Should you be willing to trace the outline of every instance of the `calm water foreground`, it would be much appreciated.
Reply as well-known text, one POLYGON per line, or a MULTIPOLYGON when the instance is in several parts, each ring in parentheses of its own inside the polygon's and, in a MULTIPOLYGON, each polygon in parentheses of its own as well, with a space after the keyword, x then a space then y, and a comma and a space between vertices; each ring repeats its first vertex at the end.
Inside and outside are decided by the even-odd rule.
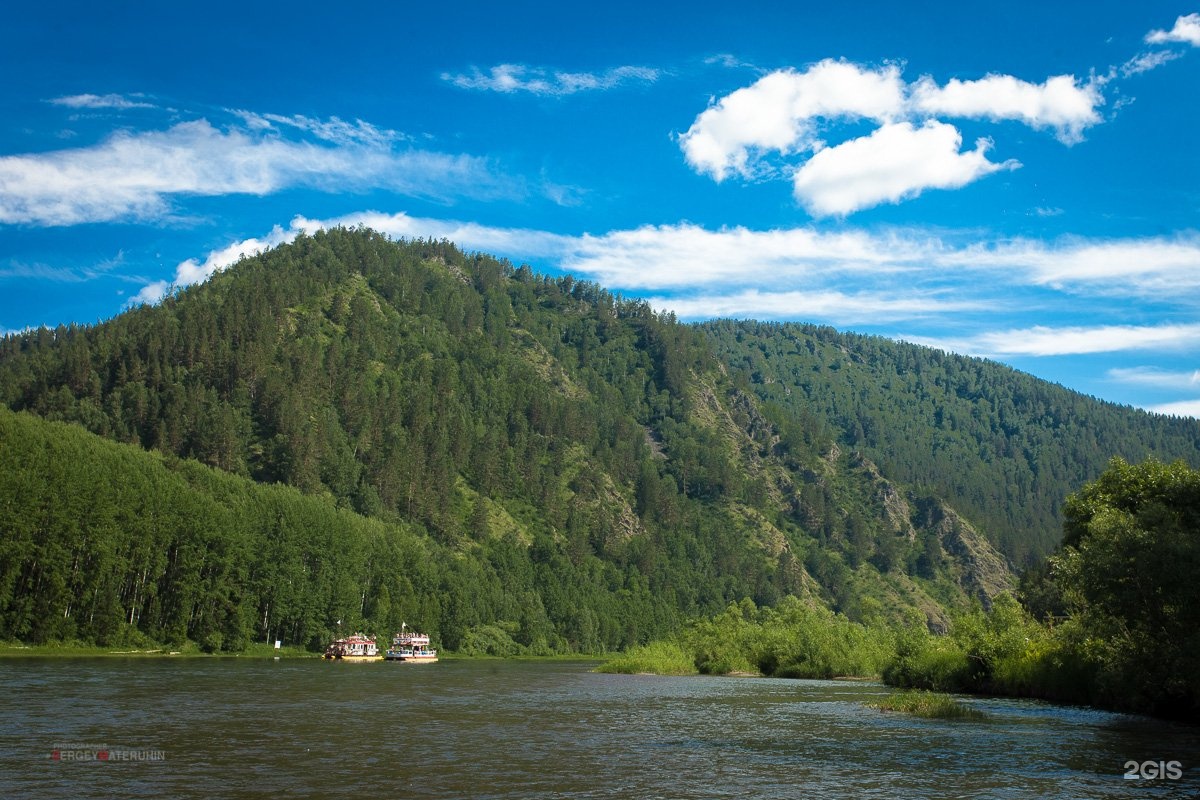
POLYGON ((343 664, 310 660, 0 659, 0 797, 247 797, 267 794, 400 797, 544 798, 1057 797, 1194 797, 1200 794, 1200 729, 1160 721, 1025 701, 969 699, 992 717, 984 723, 930 721, 864 707, 890 692, 877 684, 762 679, 598 675, 589 664, 572 662, 445 661, 435 665, 343 664), (1128 779, 1129 762, 1180 762, 1180 778, 1128 779))

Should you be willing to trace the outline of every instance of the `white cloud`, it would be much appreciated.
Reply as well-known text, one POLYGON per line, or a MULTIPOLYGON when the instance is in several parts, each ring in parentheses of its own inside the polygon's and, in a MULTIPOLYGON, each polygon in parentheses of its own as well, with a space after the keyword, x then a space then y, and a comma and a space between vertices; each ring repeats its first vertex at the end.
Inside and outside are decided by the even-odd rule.
MULTIPOLYGON (((962 154, 959 132, 941 118, 1015 120, 1035 129, 1052 129, 1059 140, 1070 145, 1082 140, 1085 129, 1103 121, 1097 109, 1105 103, 1100 78, 1083 83, 1070 74, 1051 77, 1038 85, 1009 75, 992 74, 977 80, 953 79, 941 86, 928 76, 906 84, 897 65, 873 68, 828 58, 804 70, 777 70, 710 103, 678 141, 685 158, 694 171, 720 182, 733 175, 748 179, 791 175, 797 197, 814 215, 847 214, 882 203, 911 199, 927 188, 960 188, 995 170, 1016 167, 1018 162, 993 163, 984 156, 991 140, 979 139, 974 150, 962 154), (846 139, 846 128, 837 124, 863 120, 879 125, 873 134, 846 139), (904 149, 905 159, 887 149, 891 144, 904 149)), ((1131 68, 1148 69, 1155 56, 1131 68)))
MULTIPOLYGON (((117 94, 98 95, 94 94, 80 94, 55 98, 49 101, 53 104, 76 109, 113 109, 120 110, 157 108, 154 104, 141 99, 133 99, 117 94)), ((133 97, 141 97, 137 95, 133 97)))
POLYGON ((379 128, 360 119, 350 122, 345 121, 336 116, 325 119, 296 115, 260 114, 245 110, 229 109, 230 113, 242 119, 249 129, 257 131, 277 131, 282 126, 314 135, 318 139, 339 145, 365 145, 384 147, 406 138, 403 134, 392 130, 379 128))
POLYGON ((1171 31, 1157 30, 1152 31, 1146 35, 1145 42, 1152 44, 1186 43, 1200 48, 1200 13, 1192 13, 1177 18, 1171 31))
POLYGON ((142 305, 152 305, 157 303, 163 299, 172 289, 171 283, 165 280, 161 280, 150 283, 144 286, 133 296, 126 301, 125 308, 142 305))
POLYGON ((196 259, 188 259, 177 265, 174 281, 159 280, 148 284, 126 302, 126 307, 144 304, 155 304, 172 291, 206 280, 214 274, 234 264, 242 258, 256 255, 281 244, 290 243, 303 228, 294 223, 287 231, 277 225, 263 238, 251 238, 235 242, 222 249, 210 251, 203 262, 196 259))
POLYGON ((1019 166, 1016 162, 993 163, 985 155, 991 142, 981 138, 973 151, 960 152, 962 137, 954 126, 929 119, 920 129, 907 122, 885 124, 873 133, 818 152, 794 173, 795 196, 813 216, 844 215, 885 202, 896 202, 914 197, 929 188, 949 189, 961 187, 994 172, 1019 166))
POLYGON ((1172 416, 1200 418, 1200 399, 1195 400, 1181 401, 1150 406, 1146 410, 1161 414, 1172 416))
POLYGON ((1161 50, 1140 54, 1130 59, 1119 68, 1119 74, 1123 77, 1130 77, 1153 70, 1182 56, 1181 52, 1169 50, 1161 50))
POLYGON ((443 73, 440 78, 460 88, 505 93, 526 92, 531 94, 547 96, 563 96, 583 91, 606 90, 628 83, 652 83, 660 77, 660 71, 653 68, 634 66, 620 66, 600 73, 555 71, 515 64, 500 64, 491 68, 486 74, 475 68, 468 74, 443 73))
POLYGON ((1193 350, 1200 347, 1200 324, 1151 326, 1115 325, 1064 327, 1035 326, 1031 328, 988 332, 969 337, 952 339, 938 339, 911 337, 909 340, 950 351, 988 357, 1023 356, 1041 357, 1153 350, 1193 350))
POLYGON ((1096 109, 1105 102, 1095 83, 1081 84, 1072 75, 1062 75, 1049 78, 1043 84, 1033 84, 1009 75, 993 75, 978 80, 964 81, 953 79, 943 86, 938 86, 930 77, 923 77, 913 86, 911 102, 915 110, 932 115, 997 120, 1017 120, 1035 129, 1052 128, 1061 142, 1071 144, 1081 141, 1083 130, 1102 121, 1096 109))
POLYGON ((1152 296, 1184 298, 1200 289, 1200 235, 1189 234, 1173 237, 1098 241, 1069 238, 1053 245, 1037 241, 1017 240, 993 245, 979 244, 955 251, 940 254, 936 258, 945 266, 965 266, 979 269, 1019 271, 1027 280, 1039 285, 1128 296, 1152 296))
POLYGON ((831 274, 884 274, 904 271, 912 266, 904 260, 922 249, 921 244, 892 237, 874 237, 861 233, 823 233, 804 228, 756 231, 740 227, 711 231, 691 224, 668 226, 644 226, 633 230, 613 231, 601 236, 584 235, 573 242, 559 262, 564 269, 591 277, 605 285, 635 289, 671 289, 754 283, 767 286, 792 284, 831 274))
POLYGON ((291 228, 313 231, 334 226, 365 226, 394 237, 445 237, 461 246, 519 258, 551 261, 562 269, 619 289, 660 290, 744 284, 750 279, 761 284, 783 285, 827 275, 860 274, 884 275, 905 273, 940 249, 938 243, 917 235, 870 235, 862 232, 824 233, 806 228, 754 231, 741 227, 710 230, 694 225, 648 226, 596 235, 571 236, 530 229, 488 227, 474 223, 414 217, 401 213, 361 212, 327 220, 294 219, 291 228))
POLYGON ((295 237, 296 231, 285 231, 279 226, 275 226, 269 234, 261 238, 251 238, 230 245, 225 248, 210 252, 203 263, 192 258, 178 264, 174 283, 178 286, 185 286, 205 280, 217 271, 221 270, 235 263, 243 257, 256 255, 281 244, 292 241, 295 237))
POLYGON ((800 291, 764 292, 754 288, 731 293, 690 296, 663 296, 646 298, 653 308, 673 311, 680 319, 703 319, 727 317, 769 319, 835 320, 840 324, 904 320, 980 309, 982 305, 977 302, 948 301, 929 294, 881 294, 869 292, 850 294, 837 291, 800 291))
POLYGON ((363 211, 325 220, 318 220, 297 216, 291 221, 290 232, 293 236, 300 231, 314 232, 333 227, 367 227, 395 238, 445 238, 468 250, 474 249, 501 255, 510 255, 526 259, 559 258, 570 251, 575 238, 568 236, 530 229, 489 227, 470 222, 414 217, 404 213, 389 214, 376 211, 363 211))
POLYGON ((1156 289, 1173 299, 1187 298, 1200 289, 1200 237, 1097 241, 1069 239, 1053 244, 1026 240, 963 244, 917 229, 822 231, 809 227, 762 230, 734 227, 713 230, 687 223, 610 231, 603 234, 566 235, 536 229, 495 227, 468 222, 365 210, 329 219, 294 218, 286 229, 277 227, 266 236, 244 240, 212 252, 202 263, 189 259, 177 269, 176 284, 183 285, 211 274, 213 264, 226 266, 238 257, 289 241, 301 230, 312 232, 331 227, 368 227, 395 238, 446 238, 464 247, 521 259, 542 260, 615 289, 670 292, 711 288, 820 291, 839 280, 878 285, 882 280, 915 292, 916 287, 1068 287, 1076 293, 1110 296, 1123 288, 1124 296, 1137 297, 1156 289))
POLYGON ((739 89, 715 102, 699 115, 679 141, 688 163, 697 171, 720 181, 734 173, 749 177, 754 173, 752 157, 765 152, 775 151, 785 155, 813 148, 816 144, 816 120, 863 119, 885 122, 900 114, 904 105, 904 85, 897 66, 891 65, 878 69, 870 69, 846 62, 826 59, 802 72, 791 70, 771 72, 750 86, 739 89))
POLYGON ((1155 367, 1135 367, 1133 368, 1116 368, 1108 370, 1106 375, 1109 379, 1119 383, 1163 389, 1180 390, 1200 390, 1200 369, 1192 371, 1170 371, 1155 367))
POLYGON ((264 195, 297 185, 336 192, 383 188, 404 194, 440 198, 461 195, 488 197, 508 190, 481 159, 412 149, 397 151, 378 141, 345 141, 333 147, 308 141, 295 141, 246 129, 218 130, 205 120, 180 123, 164 131, 114 134, 96 146, 43 153, 0 157, 0 224, 67 225, 123 219, 146 220, 170 216, 172 197, 235 194, 264 195))

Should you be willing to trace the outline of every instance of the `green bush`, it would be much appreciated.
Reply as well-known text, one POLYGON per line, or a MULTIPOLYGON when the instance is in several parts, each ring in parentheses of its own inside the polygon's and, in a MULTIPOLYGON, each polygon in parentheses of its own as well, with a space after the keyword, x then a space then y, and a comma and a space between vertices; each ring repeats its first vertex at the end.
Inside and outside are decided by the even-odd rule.
POLYGON ((916 626, 900 630, 895 636, 894 656, 881 672, 885 683, 895 686, 928 690, 947 691, 964 691, 968 687, 971 668, 967 655, 954 641, 946 637, 932 635, 925 628, 916 626))
POLYGON ((524 654, 524 648, 512 638, 511 633, 506 627, 515 627, 510 622, 507 626, 502 622, 494 625, 484 625, 472 628, 464 636, 458 651, 461 655, 476 656, 487 656, 508 657, 524 654))
POLYGON ((959 720, 979 720, 988 718, 985 713, 965 705, 954 698, 947 695, 925 691, 909 691, 894 694, 877 704, 869 704, 883 711, 896 711, 913 714, 925 718, 959 720))

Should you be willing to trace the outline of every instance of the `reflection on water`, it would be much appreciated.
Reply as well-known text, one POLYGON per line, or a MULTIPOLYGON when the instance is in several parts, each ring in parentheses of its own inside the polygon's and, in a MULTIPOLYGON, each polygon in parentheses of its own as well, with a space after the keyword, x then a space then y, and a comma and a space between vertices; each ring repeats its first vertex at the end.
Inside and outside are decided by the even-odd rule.
POLYGON ((7 797, 196 797, 367 792, 373 796, 512 798, 547 797, 700 798, 891 797, 1194 797, 1200 789, 1200 729, 1147 719, 1025 701, 967 699, 990 715, 984 723, 930 721, 864 707, 889 691, 875 684, 755 679, 600 675, 589 672, 590 664, 567 662, 443 661, 435 665, 329 663, 315 660, 182 659, 14 659, 0 662, 0 795, 7 797), (1127 780, 1126 761, 1174 761, 1183 765, 1179 780, 1127 780))

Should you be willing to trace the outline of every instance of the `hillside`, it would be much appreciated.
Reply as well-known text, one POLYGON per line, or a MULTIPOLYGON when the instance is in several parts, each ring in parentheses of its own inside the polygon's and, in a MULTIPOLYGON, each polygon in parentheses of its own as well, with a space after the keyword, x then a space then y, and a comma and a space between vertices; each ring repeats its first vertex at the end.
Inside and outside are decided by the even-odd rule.
POLYGON ((796 434, 838 443, 873 460, 890 479, 941 498, 973 522, 1016 566, 1030 566, 1051 551, 1062 538, 1062 505, 1066 496, 1102 473, 1114 455, 1135 463, 1150 457, 1200 466, 1200 422, 1187 418, 1170 418, 1095 400, 990 361, 947 354, 937 350, 810 325, 719 321, 702 326, 718 354, 764 404, 774 406, 803 429, 796 434))
MULTIPOLYGON (((383 631, 403 621, 429 629, 449 648, 501 652, 597 651, 645 641, 746 596, 766 606, 789 594, 813 599, 856 619, 922 617, 942 628, 949 612, 1013 586, 1012 563, 1045 551, 1053 523, 1058 485, 1015 478, 1006 497, 1018 510, 998 512, 974 486, 1008 485, 1007 462, 968 449, 923 451, 929 414, 972 415, 924 387, 942 384, 922 365, 923 383, 878 379, 918 349, 884 345, 825 332, 804 344, 793 329, 685 325, 587 283, 545 276, 439 242, 394 243, 368 230, 333 230, 253 257, 152 307, 138 308, 97 326, 47 329, 0 339, 0 403, 47 419, 78 424, 93 435, 20 415, 5 418, 43 458, 11 446, 0 452, 12 489, 0 560, 0 638, 109 640, 136 635, 205 640, 227 650, 282 629, 309 646, 331 633, 338 620, 383 631), (372 540, 410 555, 351 559, 340 569, 336 592, 314 577, 345 543, 372 540), (79 497, 104 495, 118 509, 108 516, 58 512, 50 487, 79 485, 79 497), (282 551, 295 567, 286 612, 268 589, 282 551), (163 480, 204 507, 182 517, 156 504, 163 480), (189 577, 174 571, 172 551, 226 559, 189 577), (265 511, 281 503, 298 508, 293 526, 265 511), (946 469, 965 475, 963 483, 929 480, 946 469), (888 448, 884 428, 913 446, 888 448), (930 396, 912 407, 914 387, 930 396), (166 616, 166 603, 189 609, 166 616), (111 560, 88 559, 96 547, 111 560)), ((1039 453, 1029 468, 1081 483, 1088 467, 1068 455, 1075 442, 1051 435, 1026 440, 1026 407, 1003 418, 1006 448, 1039 453)), ((1187 438, 1164 420, 1148 417, 1147 430, 1164 440, 1163 458, 1178 456, 1187 438)), ((1089 430, 1096 402, 1078 397, 1079 428, 1089 430)), ((985 383, 976 398, 1015 390, 985 383)))

